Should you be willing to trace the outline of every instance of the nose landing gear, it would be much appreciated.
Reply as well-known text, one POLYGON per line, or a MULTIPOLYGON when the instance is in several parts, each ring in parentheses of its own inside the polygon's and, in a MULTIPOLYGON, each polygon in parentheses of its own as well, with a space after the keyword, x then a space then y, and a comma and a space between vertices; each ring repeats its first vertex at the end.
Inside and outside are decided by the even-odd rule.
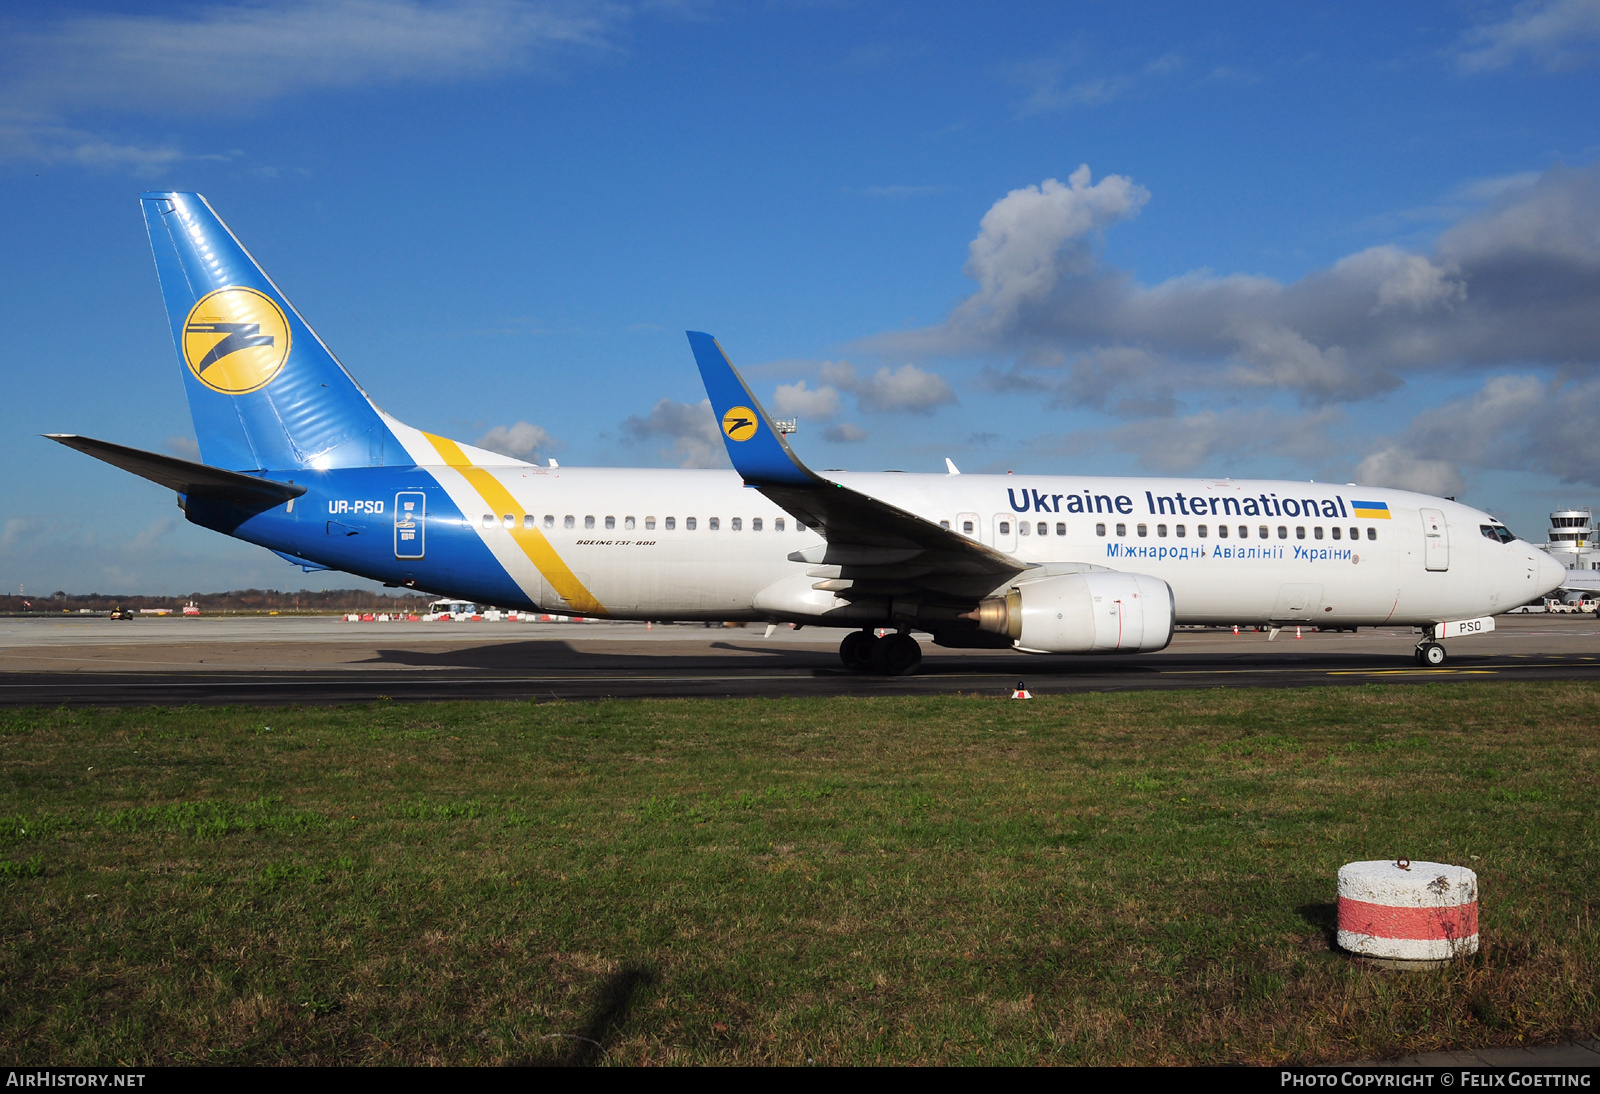
POLYGON ((871 672, 888 676, 912 675, 920 664, 922 656, 919 643, 907 632, 899 632, 879 637, 870 629, 848 633, 842 641, 839 652, 841 660, 847 668, 857 672, 871 672))
POLYGON ((1444 646, 1431 640, 1419 644, 1415 651, 1415 657, 1418 664, 1427 667, 1437 667, 1443 665, 1447 659, 1447 654, 1444 646))

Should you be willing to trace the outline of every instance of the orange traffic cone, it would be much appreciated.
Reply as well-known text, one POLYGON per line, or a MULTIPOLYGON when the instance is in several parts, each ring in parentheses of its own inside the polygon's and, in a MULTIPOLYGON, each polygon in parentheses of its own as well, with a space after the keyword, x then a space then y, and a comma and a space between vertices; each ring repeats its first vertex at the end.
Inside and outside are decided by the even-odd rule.
POLYGON ((1031 694, 1026 690, 1025 684, 1019 680, 1011 696, 1012 699, 1032 699, 1031 694))
POLYGON ((1297 626, 1295 638, 1298 640, 1302 639, 1303 637, 1300 626, 1297 626))
POLYGON ((1236 623, 1233 627, 1233 634, 1236 636, 1240 634, 1239 626, 1236 623))

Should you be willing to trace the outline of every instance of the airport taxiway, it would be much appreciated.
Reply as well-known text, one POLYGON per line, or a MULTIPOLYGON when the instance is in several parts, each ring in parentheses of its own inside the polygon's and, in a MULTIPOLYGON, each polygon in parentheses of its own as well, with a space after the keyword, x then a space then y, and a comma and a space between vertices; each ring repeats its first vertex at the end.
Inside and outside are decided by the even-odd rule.
POLYGON ((768 639, 759 625, 735 628, 676 625, 479 622, 348 622, 332 617, 152 617, 125 621, 69 616, 0 619, 0 705, 350 702, 387 697, 399 700, 490 699, 572 700, 617 697, 876 695, 1001 692, 1023 679, 1034 694, 1161 688, 1267 687, 1475 680, 1600 679, 1600 622, 1589 616, 1502 616, 1494 634, 1449 641, 1451 660, 1439 670, 1417 667, 1411 655, 1418 635, 1409 628, 1366 628, 1354 634, 1285 630, 1273 642, 1257 631, 1180 630, 1167 651, 1134 656, 1029 656, 1006 651, 946 650, 925 642, 923 666, 914 676, 891 678, 850 673, 839 664, 837 630, 781 628, 768 639))

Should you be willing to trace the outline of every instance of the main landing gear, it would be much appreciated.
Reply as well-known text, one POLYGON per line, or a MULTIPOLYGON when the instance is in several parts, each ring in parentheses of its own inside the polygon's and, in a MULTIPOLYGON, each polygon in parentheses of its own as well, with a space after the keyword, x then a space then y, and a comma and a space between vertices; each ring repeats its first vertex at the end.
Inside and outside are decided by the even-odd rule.
POLYGON ((910 634, 902 631, 878 637, 872 629, 850 632, 842 641, 839 650, 841 660, 847 668, 857 672, 871 672, 888 676, 912 675, 920 664, 922 655, 919 644, 910 634))

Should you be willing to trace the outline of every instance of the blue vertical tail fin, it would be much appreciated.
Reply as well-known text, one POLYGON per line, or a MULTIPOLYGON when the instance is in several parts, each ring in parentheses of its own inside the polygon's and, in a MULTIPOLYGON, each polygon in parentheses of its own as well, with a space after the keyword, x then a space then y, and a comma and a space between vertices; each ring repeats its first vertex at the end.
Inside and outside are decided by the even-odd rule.
POLYGON ((237 470, 283 470, 364 466, 410 462, 381 414, 200 194, 158 191, 140 197, 203 461, 214 466, 237 470))

